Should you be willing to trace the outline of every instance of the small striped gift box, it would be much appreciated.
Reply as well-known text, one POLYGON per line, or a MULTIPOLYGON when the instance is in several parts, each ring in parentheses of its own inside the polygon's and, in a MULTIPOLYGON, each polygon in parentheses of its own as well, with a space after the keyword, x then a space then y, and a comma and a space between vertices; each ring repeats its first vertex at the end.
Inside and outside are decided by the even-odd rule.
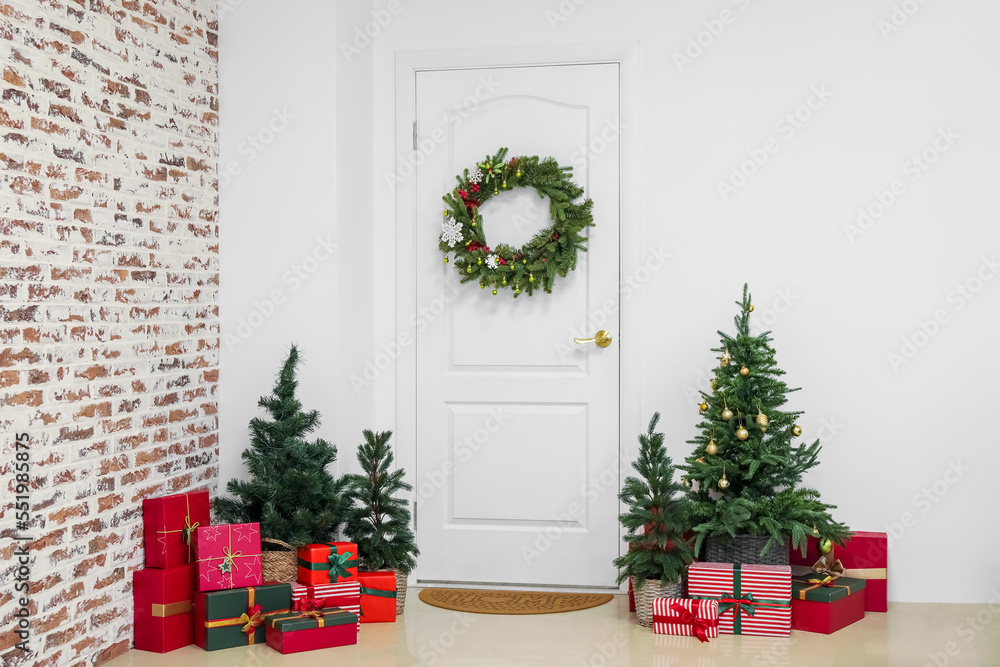
POLYGON ((652 602, 653 624, 654 633, 667 635, 694 636, 703 642, 719 636, 719 603, 715 600, 695 600, 684 598, 655 598, 652 602))
POLYGON ((691 564, 688 571, 688 594, 691 598, 701 600, 716 600, 719 604, 719 629, 721 634, 735 634, 780 637, 789 637, 791 626, 791 568, 787 566, 707 562, 691 564))
POLYGON ((353 613, 359 617, 358 626, 360 628, 360 579, 353 579, 337 583, 308 585, 295 582, 291 583, 291 596, 293 608, 297 602, 306 599, 315 600, 318 608, 326 608, 337 607, 353 613))

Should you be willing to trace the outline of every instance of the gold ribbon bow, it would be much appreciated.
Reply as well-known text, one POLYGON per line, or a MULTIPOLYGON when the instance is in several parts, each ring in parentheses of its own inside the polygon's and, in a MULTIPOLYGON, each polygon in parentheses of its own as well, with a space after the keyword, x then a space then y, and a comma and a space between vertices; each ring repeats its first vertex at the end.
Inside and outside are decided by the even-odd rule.
POLYGON ((241 551, 232 552, 230 547, 224 547, 222 551, 223 553, 223 560, 219 567, 220 571, 224 573, 231 573, 234 569, 238 571, 238 565, 236 564, 234 559, 244 556, 241 551))
POLYGON ((239 618, 244 624, 242 632, 248 635, 255 633, 257 627, 263 624, 264 618, 261 605, 254 605, 248 608, 248 612, 244 612, 239 618))
POLYGON ((813 564, 812 569, 815 573, 824 575, 832 580, 844 576, 846 571, 843 565, 839 559, 832 560, 832 563, 827 560, 828 556, 824 554, 817 562, 813 564))

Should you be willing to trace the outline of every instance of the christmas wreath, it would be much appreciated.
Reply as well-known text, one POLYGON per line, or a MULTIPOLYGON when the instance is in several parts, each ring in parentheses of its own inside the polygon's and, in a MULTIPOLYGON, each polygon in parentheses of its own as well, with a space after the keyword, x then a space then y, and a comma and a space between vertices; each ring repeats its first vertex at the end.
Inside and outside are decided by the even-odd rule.
POLYGON ((592 200, 574 203, 584 191, 568 178, 573 168, 561 166, 552 158, 540 160, 538 156, 518 156, 505 162, 508 148, 501 148, 495 155, 478 164, 472 173, 467 169, 457 178, 458 186, 442 198, 447 204, 439 245, 447 264, 453 252, 455 265, 463 283, 477 281, 482 289, 491 287, 494 295, 502 288, 510 288, 515 298, 525 291, 529 296, 540 286, 550 294, 557 275, 564 277, 576 267, 578 251, 585 251, 586 236, 581 232, 593 225, 592 200), (552 224, 538 232, 530 241, 520 248, 501 243, 492 248, 487 243, 480 207, 492 198, 516 187, 533 187, 541 199, 549 196, 552 224))

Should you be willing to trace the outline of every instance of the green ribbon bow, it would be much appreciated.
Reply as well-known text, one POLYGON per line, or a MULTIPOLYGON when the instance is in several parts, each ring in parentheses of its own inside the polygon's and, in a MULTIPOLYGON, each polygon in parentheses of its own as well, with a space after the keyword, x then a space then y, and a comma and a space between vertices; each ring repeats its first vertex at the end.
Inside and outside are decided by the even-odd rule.
POLYGON ((337 553, 336 547, 331 547, 331 552, 328 558, 330 565, 330 582, 335 584, 339 577, 349 578, 353 575, 347 570, 351 563, 357 563, 356 559, 352 560, 352 555, 349 551, 342 554, 337 553))

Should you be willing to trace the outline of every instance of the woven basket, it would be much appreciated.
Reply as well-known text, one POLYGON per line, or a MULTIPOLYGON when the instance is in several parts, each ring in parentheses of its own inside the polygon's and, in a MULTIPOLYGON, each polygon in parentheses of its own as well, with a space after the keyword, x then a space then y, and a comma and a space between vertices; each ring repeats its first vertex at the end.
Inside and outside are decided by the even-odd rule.
POLYGON ((761 551, 769 540, 768 536, 737 535, 733 540, 733 546, 726 545, 719 538, 707 538, 706 543, 706 562, 719 562, 749 564, 784 565, 789 565, 789 555, 787 545, 783 548, 776 546, 762 556, 761 551))
POLYGON ((397 593, 396 602, 396 612, 397 616, 402 615, 404 611, 405 600, 407 589, 408 574, 400 571, 394 571, 396 580, 397 593))
POLYGON ((262 559, 263 581, 288 582, 296 580, 298 562, 296 549, 285 542, 272 538, 262 538, 260 542, 275 544, 283 548, 284 550, 262 551, 262 559))
POLYGON ((648 578, 640 589, 636 584, 636 577, 631 577, 636 605, 636 622, 640 625, 646 627, 653 627, 652 602, 654 598, 671 598, 684 596, 685 588, 683 579, 666 586, 661 585, 660 580, 648 578))

